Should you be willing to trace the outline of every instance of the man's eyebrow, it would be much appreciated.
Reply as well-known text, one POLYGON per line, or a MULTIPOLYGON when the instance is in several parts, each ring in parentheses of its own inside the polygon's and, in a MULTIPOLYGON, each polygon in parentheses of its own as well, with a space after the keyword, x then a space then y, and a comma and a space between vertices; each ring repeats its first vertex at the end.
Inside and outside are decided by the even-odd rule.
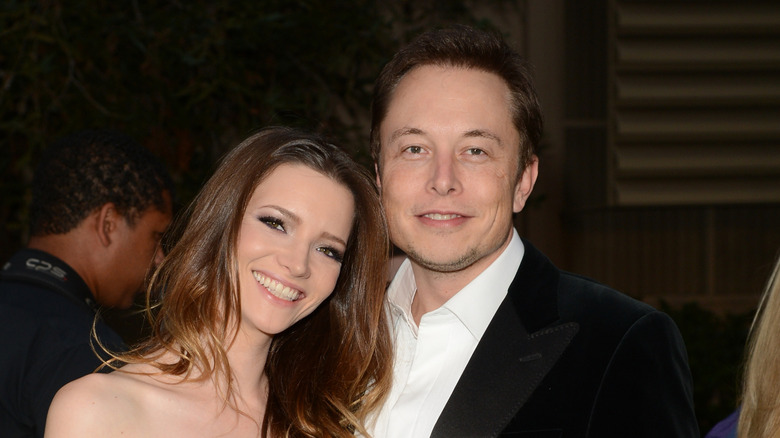
POLYGON ((408 135, 421 135, 425 132, 418 128, 405 127, 394 131, 389 138, 389 142, 392 142, 403 136, 408 135))
MULTIPOLYGON (((497 135, 488 130, 478 129, 474 129, 465 132, 463 135, 464 138, 486 138, 495 141, 500 145, 502 144, 501 138, 497 135)), ((426 133, 419 128, 405 127, 397 130, 392 133, 389 139, 390 143, 405 135, 423 135, 426 133)))
POLYGON ((500 146, 502 143, 501 138, 498 136, 487 130, 476 129, 465 132, 463 136, 467 138, 474 138, 476 137, 481 138, 485 138, 490 139, 496 141, 500 146))

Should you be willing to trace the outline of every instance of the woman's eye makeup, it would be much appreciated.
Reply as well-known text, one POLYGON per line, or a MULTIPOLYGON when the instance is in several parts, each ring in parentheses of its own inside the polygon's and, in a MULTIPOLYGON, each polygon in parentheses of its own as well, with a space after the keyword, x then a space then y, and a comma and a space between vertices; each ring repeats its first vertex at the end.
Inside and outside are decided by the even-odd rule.
MULTIPOLYGON (((257 219, 270 228, 282 232, 287 232, 283 220, 272 216, 261 216, 257 219)), ((343 261, 343 252, 331 246, 322 246, 315 249, 317 251, 330 258, 340 263, 343 261)))
POLYGON ((318 247, 317 250, 318 251, 340 263, 342 262, 343 258, 343 254, 339 251, 334 248, 325 246, 327 247, 318 247))
POLYGON ((258 219, 270 228, 275 229, 279 231, 285 231, 284 222, 280 219, 274 217, 268 216, 258 217, 258 219))

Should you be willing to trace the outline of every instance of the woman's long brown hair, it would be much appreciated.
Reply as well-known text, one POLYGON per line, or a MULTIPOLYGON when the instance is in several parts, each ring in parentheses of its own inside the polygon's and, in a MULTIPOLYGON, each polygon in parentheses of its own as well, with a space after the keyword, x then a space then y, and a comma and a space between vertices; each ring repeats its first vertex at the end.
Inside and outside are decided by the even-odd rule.
POLYGON ((175 243, 152 277, 148 297, 156 290, 162 291, 158 307, 154 310, 151 298, 147 299, 148 314, 152 324, 152 337, 126 355, 117 356, 123 363, 150 363, 166 373, 188 379, 212 379, 226 404, 234 405, 234 389, 226 351, 237 331, 235 320, 240 313, 239 286, 237 278, 236 245, 241 221, 253 191, 271 171, 281 164, 301 164, 320 172, 348 188, 354 197, 356 211, 339 278, 332 295, 311 314, 273 339, 265 369, 269 382, 269 396, 262 428, 263 436, 280 437, 350 436, 356 431, 366 434, 363 424, 370 412, 379 407, 390 386, 392 359, 391 344, 384 306, 386 265, 389 252, 387 229, 377 190, 368 171, 353 161, 345 152, 315 136, 288 128, 269 128, 251 136, 226 155, 218 168, 189 207, 183 221, 178 221, 173 232, 175 243), (174 363, 160 363, 159 358, 171 351, 179 357, 174 363))

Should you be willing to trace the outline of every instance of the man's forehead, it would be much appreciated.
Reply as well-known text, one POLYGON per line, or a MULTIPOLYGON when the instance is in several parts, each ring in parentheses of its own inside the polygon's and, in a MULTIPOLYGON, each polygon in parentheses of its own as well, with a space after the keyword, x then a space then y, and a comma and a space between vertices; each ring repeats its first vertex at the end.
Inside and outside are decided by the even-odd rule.
MULTIPOLYGON (((453 127, 461 137, 487 138, 499 141, 508 134, 507 128, 514 134, 519 135, 514 120, 509 89, 502 83, 502 89, 495 89, 495 83, 490 85, 480 84, 467 93, 429 92, 430 88, 426 87, 431 81, 435 85, 437 80, 429 78, 424 82, 405 87, 394 94, 388 104, 385 116, 378 126, 380 144, 394 141, 403 136, 432 134, 433 125, 453 127), (506 97, 500 95, 506 92, 506 97)), ((450 88, 457 87, 451 83, 450 88)))

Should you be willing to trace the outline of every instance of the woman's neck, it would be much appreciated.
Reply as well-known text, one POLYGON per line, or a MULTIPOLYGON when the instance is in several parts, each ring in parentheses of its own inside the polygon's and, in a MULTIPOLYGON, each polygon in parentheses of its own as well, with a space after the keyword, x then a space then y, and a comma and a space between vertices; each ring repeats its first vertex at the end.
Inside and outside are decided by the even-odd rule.
POLYGON ((267 379, 265 375, 265 365, 270 347, 272 338, 261 334, 250 335, 239 329, 234 340, 227 348, 227 355, 233 378, 233 385, 237 395, 245 402, 249 403, 253 400, 262 401, 263 408, 267 399, 267 379))

